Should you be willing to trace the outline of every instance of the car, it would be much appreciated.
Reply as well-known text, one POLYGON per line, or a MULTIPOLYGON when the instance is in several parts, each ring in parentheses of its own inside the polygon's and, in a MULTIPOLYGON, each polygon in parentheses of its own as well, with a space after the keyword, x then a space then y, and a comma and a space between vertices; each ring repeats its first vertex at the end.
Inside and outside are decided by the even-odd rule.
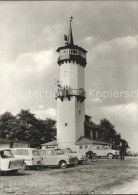
POLYGON ((23 166, 24 160, 22 159, 15 158, 11 152, 11 150, 9 149, 0 149, 0 173, 2 174, 4 172, 18 172, 18 170, 23 168, 23 166))
POLYGON ((61 149, 50 148, 48 149, 41 149, 39 150, 40 156, 41 156, 43 160, 42 162, 43 166, 57 166, 61 168, 62 169, 68 168, 66 167, 69 165, 77 165, 78 163, 78 159, 75 157, 71 155, 64 154, 61 149))
POLYGON ((97 154, 98 157, 108 157, 109 159, 118 158, 120 157, 119 150, 115 150, 111 149, 110 148, 109 146, 99 145, 94 145, 92 146, 91 146, 87 149, 90 151, 92 151, 97 154))
POLYGON ((78 158, 78 164, 82 164, 84 162, 82 161, 87 161, 88 159, 87 155, 85 154, 87 153, 78 152, 74 152, 69 148, 65 148, 67 149, 62 149, 63 153, 67 154, 68 155, 74 156, 78 158))
POLYGON ((41 167, 42 165, 42 158, 41 158, 39 153, 37 149, 33 148, 11 148, 11 150, 14 156, 19 158, 23 158, 24 160, 24 165, 23 163, 24 170, 28 169, 28 168, 32 169, 31 168, 37 169, 41 167))

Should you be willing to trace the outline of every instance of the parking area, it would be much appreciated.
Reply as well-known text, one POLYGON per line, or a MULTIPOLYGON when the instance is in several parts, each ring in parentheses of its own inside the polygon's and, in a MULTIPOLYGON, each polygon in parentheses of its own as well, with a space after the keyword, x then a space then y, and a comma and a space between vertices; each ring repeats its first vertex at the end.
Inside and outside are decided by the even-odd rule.
POLYGON ((99 194, 97 193, 104 194, 109 194, 113 193, 117 189, 121 189, 121 186, 129 185, 133 182, 138 180, 138 158, 134 157, 126 157, 126 160, 122 162, 118 159, 100 159, 96 162, 91 162, 89 159, 88 163, 84 163, 82 165, 71 167, 66 168, 68 169, 49 168, 43 168, 39 170, 21 170, 16 174, 10 175, 6 174, 6 175, 0 177, 0 189, 1 195, 9 194, 22 195, 29 194, 33 195, 58 194, 99 194))

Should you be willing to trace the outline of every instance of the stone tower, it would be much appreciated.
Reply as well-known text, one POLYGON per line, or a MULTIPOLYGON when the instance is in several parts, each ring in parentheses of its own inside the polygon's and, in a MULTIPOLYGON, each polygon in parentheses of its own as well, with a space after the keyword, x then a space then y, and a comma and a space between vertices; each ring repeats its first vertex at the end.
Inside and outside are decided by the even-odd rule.
POLYGON ((71 23, 73 18, 71 16, 69 30, 69 34, 68 36, 64 35, 65 41, 65 46, 59 47, 57 51, 59 55, 57 62, 59 66, 60 70, 60 78, 58 82, 58 92, 56 97, 57 101, 57 142, 59 147, 62 148, 66 148, 68 147, 72 149, 75 149, 75 144, 78 139, 82 136, 84 136, 84 132, 85 110, 85 89, 84 91, 85 79, 84 72, 86 64, 87 64, 86 59, 86 50, 79 46, 74 44, 73 38, 72 27, 71 23))

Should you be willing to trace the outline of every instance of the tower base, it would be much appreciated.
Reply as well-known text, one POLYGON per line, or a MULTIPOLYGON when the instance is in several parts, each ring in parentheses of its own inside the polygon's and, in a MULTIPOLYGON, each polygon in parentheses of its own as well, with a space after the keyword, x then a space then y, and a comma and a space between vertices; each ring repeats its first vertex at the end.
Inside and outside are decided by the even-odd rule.
POLYGON ((75 142, 67 142, 65 143, 58 143, 58 147, 62 149, 70 148, 72 151, 77 151, 78 150, 78 146, 76 146, 75 142))

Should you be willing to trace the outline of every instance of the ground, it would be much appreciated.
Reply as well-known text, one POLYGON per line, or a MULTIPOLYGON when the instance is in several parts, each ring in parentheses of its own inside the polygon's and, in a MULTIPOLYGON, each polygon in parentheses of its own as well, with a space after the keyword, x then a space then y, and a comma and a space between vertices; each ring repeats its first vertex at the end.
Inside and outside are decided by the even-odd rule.
POLYGON ((121 162, 120 159, 100 159, 96 162, 89 161, 88 164, 84 163, 85 164, 73 167, 70 167, 64 170, 56 168, 44 168, 40 170, 34 171, 36 170, 29 170, 25 171, 21 169, 18 174, 9 175, 5 175, 0 177, 0 189, 1 195, 11 194, 18 195, 35 195, 58 194, 138 194, 138 157, 127 157, 125 161, 121 162))

